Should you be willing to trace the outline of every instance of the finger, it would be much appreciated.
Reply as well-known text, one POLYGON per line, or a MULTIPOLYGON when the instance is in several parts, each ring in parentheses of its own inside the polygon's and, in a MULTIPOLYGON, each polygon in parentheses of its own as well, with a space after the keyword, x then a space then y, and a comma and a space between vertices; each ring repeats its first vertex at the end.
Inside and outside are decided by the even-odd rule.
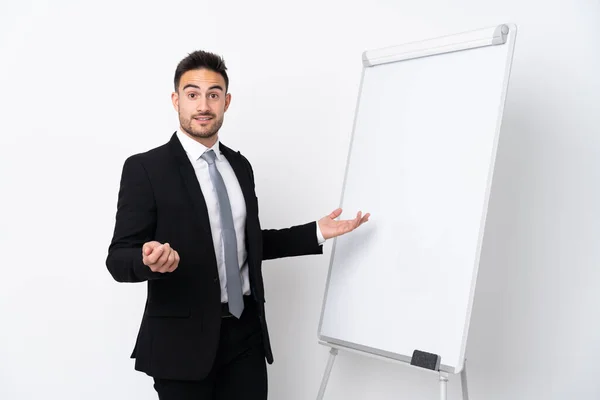
POLYGON ((143 246, 143 255, 150 255, 155 248, 161 245, 162 244, 156 241, 149 241, 151 242, 146 242, 143 246))
POLYGON ((160 261, 155 264, 155 266, 156 272, 163 273, 164 273, 168 272, 168 268, 169 268, 166 262, 161 264, 160 261))
POLYGON ((156 264, 161 256, 164 254, 165 250, 164 244, 155 248, 153 248, 151 253, 147 258, 149 263, 152 264, 156 264))
POLYGON ((343 209, 339 208, 335 210, 327 217, 334 219, 338 218, 341 214, 343 209))
POLYGON ((159 268, 156 264, 150 264, 148 265, 151 271, 154 272, 158 272, 159 268))
POLYGON ((167 260, 163 266, 164 273, 165 272, 171 272, 171 268, 173 265, 175 261, 175 254, 174 250, 171 250, 167 260))
POLYGON ((155 264, 164 252, 164 244, 153 249, 151 254, 150 255, 146 257, 147 261, 146 265, 151 264, 155 264))
POLYGON ((362 215, 362 213, 360 210, 357 214, 357 216, 353 222, 353 229, 357 228, 360 223, 362 215))
POLYGON ((161 265, 161 266, 157 268, 157 272, 165 274, 164 273, 170 272, 168 270, 168 267, 165 264, 161 265))
POLYGON ((175 261, 174 265, 172 269, 173 271, 178 268, 179 263, 180 261, 180 257, 178 253, 178 252, 175 251, 176 260, 175 261))
POLYGON ((150 242, 146 243, 145 243, 143 247, 143 254, 144 256, 148 256, 152 253, 153 249, 153 248, 150 242))
POLYGON ((173 250, 174 257, 174 261, 170 267, 168 272, 172 272, 177 269, 179 262, 180 259, 177 251, 173 250))
POLYGON ((172 258, 172 251, 171 251, 165 262, 161 264, 160 261, 156 264, 159 265, 158 272, 163 273, 169 272, 169 269, 172 263, 172 260, 174 260, 174 258, 172 258))
MULTIPOLYGON (((159 257, 158 256, 158 250, 157 250, 154 255, 146 256, 145 254, 143 257, 143 263, 148 266, 152 266, 155 262, 155 258, 159 257)), ((161 249, 160 251, 162 251, 161 249)))
POLYGON ((163 252, 159 259, 157 260, 156 264, 160 266, 160 267, 164 266, 167 262, 169 257, 172 250, 169 244, 165 243, 163 246, 163 252))

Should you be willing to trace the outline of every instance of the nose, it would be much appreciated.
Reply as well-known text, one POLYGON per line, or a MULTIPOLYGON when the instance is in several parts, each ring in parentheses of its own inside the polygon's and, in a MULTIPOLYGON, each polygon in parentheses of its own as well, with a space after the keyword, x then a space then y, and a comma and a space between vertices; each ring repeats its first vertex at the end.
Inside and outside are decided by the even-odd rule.
POLYGON ((208 102, 206 98, 202 97, 201 96, 197 102, 196 110, 199 112, 208 112, 209 110, 208 102))

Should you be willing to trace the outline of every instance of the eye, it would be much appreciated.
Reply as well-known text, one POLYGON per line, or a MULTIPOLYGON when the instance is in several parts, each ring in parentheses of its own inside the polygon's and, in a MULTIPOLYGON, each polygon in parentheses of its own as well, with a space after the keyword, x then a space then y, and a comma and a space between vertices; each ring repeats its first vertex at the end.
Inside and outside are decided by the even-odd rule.
POLYGON ((190 99, 195 99, 197 97, 195 93, 189 93, 188 96, 190 99))
POLYGON ((209 94, 209 97, 212 99, 218 99, 219 97, 220 96, 216 93, 213 93, 209 94))

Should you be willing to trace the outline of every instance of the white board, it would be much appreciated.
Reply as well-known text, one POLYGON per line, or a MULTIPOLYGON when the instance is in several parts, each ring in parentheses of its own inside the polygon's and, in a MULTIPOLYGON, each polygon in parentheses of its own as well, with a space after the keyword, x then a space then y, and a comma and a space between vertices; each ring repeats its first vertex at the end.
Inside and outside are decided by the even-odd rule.
POLYGON ((496 152, 514 47, 516 27, 509 24, 363 53, 364 66, 342 197, 341 205, 348 214, 360 210, 373 214, 370 221, 355 232, 336 239, 333 247, 319 327, 319 339, 323 342, 402 361, 410 362, 414 349, 441 356, 441 370, 456 373, 462 371, 496 152))

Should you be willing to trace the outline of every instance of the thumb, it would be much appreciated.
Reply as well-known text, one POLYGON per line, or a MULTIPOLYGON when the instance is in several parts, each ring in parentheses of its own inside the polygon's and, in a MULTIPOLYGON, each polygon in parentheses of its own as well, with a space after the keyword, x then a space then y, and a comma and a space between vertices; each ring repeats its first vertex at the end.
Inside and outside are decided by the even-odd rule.
POLYGON ((151 241, 144 244, 144 254, 147 256, 151 254, 155 248, 161 245, 159 242, 155 241, 151 241))
POLYGON ((329 215, 329 219, 330 218, 334 219, 340 216, 342 212, 342 210, 343 209, 339 208, 335 210, 329 215))

